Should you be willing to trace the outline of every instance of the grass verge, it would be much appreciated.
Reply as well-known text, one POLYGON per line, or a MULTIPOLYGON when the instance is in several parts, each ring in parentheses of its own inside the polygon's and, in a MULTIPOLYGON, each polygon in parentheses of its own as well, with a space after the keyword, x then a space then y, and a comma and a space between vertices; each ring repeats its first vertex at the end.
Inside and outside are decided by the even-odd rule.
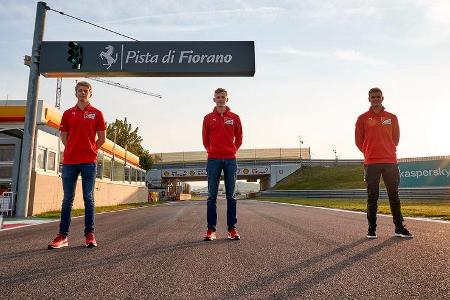
MULTIPOLYGON (((159 201, 161 202, 151 203, 144 202, 134 203, 123 204, 112 206, 104 206, 96 207, 95 210, 96 213, 115 211, 120 210, 132 208, 151 206, 156 205, 162 203, 164 203, 164 201, 159 201)), ((34 217, 45 218, 56 219, 60 218, 61 214, 61 211, 57 210, 59 211, 51 211, 39 214, 34 217)), ((85 215, 84 214, 84 209, 73 209, 72 212, 72 217, 81 216, 85 215)))
MULTIPOLYGON (((401 199, 401 207, 403 216, 437 218, 450 221, 450 200, 415 200, 401 199)), ((266 201, 286 203, 297 204, 322 207, 343 209, 348 210, 366 212, 367 206, 367 199, 320 199, 298 198, 255 198, 259 201, 266 201)), ((391 214, 388 200, 379 200, 378 205, 378 212, 384 214, 391 214)))
POLYGON ((191 199, 192 200, 196 201, 199 200, 207 200, 208 197, 206 196, 192 196, 191 199))
MULTIPOLYGON (((274 189, 286 190, 293 189, 348 189, 365 188, 364 177, 364 168, 362 164, 361 165, 351 166, 305 166, 295 172, 277 183, 274 189)), ((381 179, 381 187, 384 187, 381 179)))

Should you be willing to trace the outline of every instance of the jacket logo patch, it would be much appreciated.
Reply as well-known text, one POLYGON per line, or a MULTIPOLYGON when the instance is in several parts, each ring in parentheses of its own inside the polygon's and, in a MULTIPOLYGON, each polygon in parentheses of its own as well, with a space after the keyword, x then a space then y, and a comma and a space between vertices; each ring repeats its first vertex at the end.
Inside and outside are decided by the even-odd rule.
POLYGON ((95 119, 96 114, 94 113, 90 113, 86 112, 84 116, 85 119, 95 119))
POLYGON ((392 123, 391 119, 387 119, 383 121, 382 124, 387 125, 391 125, 392 123))
POLYGON ((234 120, 233 119, 229 119, 225 121, 224 124, 230 125, 234 125, 234 120))

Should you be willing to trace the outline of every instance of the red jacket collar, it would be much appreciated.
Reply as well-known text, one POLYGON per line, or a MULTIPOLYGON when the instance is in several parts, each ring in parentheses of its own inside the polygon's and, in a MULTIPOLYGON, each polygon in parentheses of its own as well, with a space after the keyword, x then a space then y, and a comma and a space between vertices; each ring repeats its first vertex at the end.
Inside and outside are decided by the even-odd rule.
MULTIPOLYGON (((226 107, 226 112, 225 110, 224 115, 227 114, 230 110, 230 109, 227 105, 226 107)), ((213 112, 220 115, 220 112, 219 114, 216 107, 214 107, 213 112)))
MULTIPOLYGON (((89 103, 85 108, 84 110, 89 110, 87 109, 91 108, 91 104, 89 103)), ((79 110, 81 110, 77 104, 75 104, 74 109, 79 110)))
POLYGON ((372 108, 372 107, 369 108, 369 112, 373 115, 377 115, 383 113, 385 111, 385 107, 383 105, 382 108, 380 112, 379 113, 375 113, 372 108))

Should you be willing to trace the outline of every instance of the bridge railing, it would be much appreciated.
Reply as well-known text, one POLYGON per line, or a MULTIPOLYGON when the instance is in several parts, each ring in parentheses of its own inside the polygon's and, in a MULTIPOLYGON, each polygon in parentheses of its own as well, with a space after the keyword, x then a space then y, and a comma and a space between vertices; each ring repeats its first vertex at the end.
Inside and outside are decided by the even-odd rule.
MULTIPOLYGON (((301 148, 301 156, 300 153, 300 148, 269 148, 265 149, 240 149, 237 153, 237 159, 240 160, 294 160, 292 159, 301 160, 307 160, 311 158, 310 153, 310 148, 301 148)), ((192 151, 190 152, 156 153, 152 154, 153 159, 156 164, 160 163, 162 164, 167 163, 200 162, 207 160, 207 151, 192 151)))

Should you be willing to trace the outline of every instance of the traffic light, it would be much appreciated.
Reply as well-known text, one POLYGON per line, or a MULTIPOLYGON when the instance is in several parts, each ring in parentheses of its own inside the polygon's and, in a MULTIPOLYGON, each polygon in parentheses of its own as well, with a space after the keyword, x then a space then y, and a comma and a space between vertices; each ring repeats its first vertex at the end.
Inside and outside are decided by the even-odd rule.
POLYGON ((68 47, 69 47, 68 53, 69 55, 67 60, 71 63, 73 69, 79 69, 81 68, 82 60, 82 47, 78 44, 80 43, 74 42, 73 41, 68 43, 68 47))

